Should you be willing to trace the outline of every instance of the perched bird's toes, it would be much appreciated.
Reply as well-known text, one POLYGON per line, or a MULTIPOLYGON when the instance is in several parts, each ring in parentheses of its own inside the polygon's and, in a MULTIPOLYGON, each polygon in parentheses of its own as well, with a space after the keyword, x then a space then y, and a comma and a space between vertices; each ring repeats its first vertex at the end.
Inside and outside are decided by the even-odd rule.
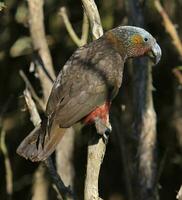
POLYGON ((105 144, 107 144, 108 143, 109 135, 110 132, 108 132, 106 131, 102 136, 102 138, 105 144))

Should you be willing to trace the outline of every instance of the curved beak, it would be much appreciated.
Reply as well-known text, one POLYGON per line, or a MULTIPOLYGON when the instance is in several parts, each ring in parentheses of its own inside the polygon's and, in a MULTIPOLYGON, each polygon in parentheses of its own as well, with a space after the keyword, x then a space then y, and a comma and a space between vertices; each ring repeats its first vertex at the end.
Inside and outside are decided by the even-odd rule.
POLYGON ((161 58, 162 52, 160 47, 156 42, 152 47, 150 52, 149 53, 149 57, 151 58, 155 65, 158 64, 161 58))

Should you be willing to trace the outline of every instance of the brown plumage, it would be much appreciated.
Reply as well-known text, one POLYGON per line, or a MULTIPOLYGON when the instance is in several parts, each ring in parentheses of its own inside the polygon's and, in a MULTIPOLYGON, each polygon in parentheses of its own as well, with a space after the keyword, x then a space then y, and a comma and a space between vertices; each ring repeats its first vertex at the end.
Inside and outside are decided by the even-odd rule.
POLYGON ((149 33, 142 29, 129 26, 123 27, 121 26, 107 32, 100 38, 91 43, 77 49, 67 62, 59 74, 53 86, 48 102, 46 111, 47 121, 32 131, 23 141, 17 149, 18 154, 33 161, 39 161, 44 160, 53 152, 67 129, 79 121, 92 121, 96 123, 97 128, 101 134, 109 128, 110 129, 108 110, 111 102, 118 92, 122 82, 122 78, 124 63, 127 58, 141 56, 147 53, 152 52, 158 62, 160 58, 161 51, 155 40, 149 33))

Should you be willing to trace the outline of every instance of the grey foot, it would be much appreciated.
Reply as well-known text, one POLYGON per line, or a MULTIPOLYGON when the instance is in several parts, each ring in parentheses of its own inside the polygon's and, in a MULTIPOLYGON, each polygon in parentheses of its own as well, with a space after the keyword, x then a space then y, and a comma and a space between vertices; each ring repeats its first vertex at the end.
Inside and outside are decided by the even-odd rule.
POLYGON ((112 130, 113 129, 107 128, 104 133, 103 132, 102 138, 105 144, 109 143, 108 142, 109 136, 112 130))

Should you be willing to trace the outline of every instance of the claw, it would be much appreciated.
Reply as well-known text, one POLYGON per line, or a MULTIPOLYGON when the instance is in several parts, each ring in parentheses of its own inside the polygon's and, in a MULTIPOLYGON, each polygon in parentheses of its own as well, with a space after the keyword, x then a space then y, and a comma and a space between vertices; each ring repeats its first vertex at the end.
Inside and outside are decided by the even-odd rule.
POLYGON ((102 136, 104 143, 107 144, 108 142, 109 136, 112 130, 109 128, 107 128, 102 136))

